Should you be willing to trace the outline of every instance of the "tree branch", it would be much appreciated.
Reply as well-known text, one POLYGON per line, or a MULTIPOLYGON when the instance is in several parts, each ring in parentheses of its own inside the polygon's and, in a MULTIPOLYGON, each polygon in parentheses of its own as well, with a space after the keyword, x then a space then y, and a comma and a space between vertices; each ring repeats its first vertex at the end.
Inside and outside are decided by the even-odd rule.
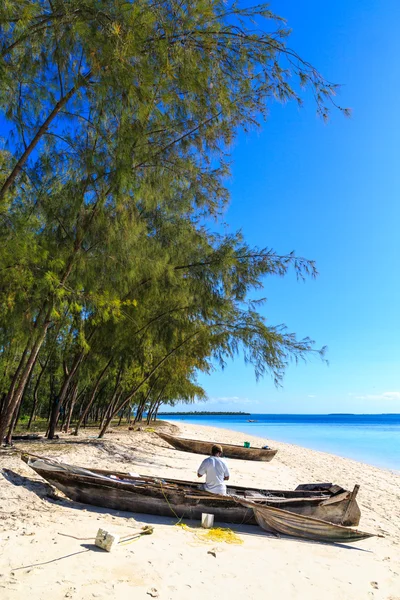
POLYGON ((72 88, 69 91, 64 97, 59 100, 47 118, 40 127, 38 131, 17 162, 9 176, 6 179, 0 190, 0 201, 8 190, 13 184, 31 154, 40 140, 46 132, 52 122, 61 110, 74 95, 87 81, 92 71, 89 71, 81 80, 81 81, 72 88))

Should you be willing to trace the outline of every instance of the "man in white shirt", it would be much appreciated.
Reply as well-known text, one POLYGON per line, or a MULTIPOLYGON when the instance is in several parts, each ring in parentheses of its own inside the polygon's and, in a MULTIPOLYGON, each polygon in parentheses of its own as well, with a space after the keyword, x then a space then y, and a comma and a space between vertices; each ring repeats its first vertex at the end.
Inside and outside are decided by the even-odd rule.
POLYGON ((204 485, 205 490, 215 494, 225 495, 227 494, 225 481, 229 480, 229 471, 225 462, 222 458, 222 447, 218 445, 212 446, 211 456, 205 459, 201 464, 198 470, 198 477, 206 476, 206 481, 204 485))

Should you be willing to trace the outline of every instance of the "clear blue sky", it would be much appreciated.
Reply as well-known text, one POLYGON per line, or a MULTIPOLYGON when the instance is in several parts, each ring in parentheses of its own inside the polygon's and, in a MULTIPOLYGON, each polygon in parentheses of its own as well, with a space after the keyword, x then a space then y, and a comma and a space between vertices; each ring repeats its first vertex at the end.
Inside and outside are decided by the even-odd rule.
POLYGON ((311 62, 331 81, 343 83, 338 102, 353 109, 353 117, 349 120, 335 114, 327 126, 317 119, 312 99, 306 97, 305 107, 271 105, 270 118, 259 133, 240 137, 233 152, 233 176, 230 184, 232 200, 225 219, 233 230, 241 228, 249 242, 255 245, 272 247, 279 252, 295 250, 297 254, 316 260, 320 274, 317 280, 299 284, 294 277, 266 279, 264 294, 269 300, 263 310, 271 324, 284 323, 301 337, 308 335, 320 346, 328 345, 329 367, 316 359, 305 365, 291 366, 279 391, 268 377, 256 384, 252 370, 238 359, 224 371, 199 378, 211 400, 195 408, 203 410, 242 410, 267 413, 400 412, 400 170, 399 166, 400 98, 400 3, 396 0, 338 1, 324 4, 316 0, 280 0, 271 3, 271 9, 286 19, 293 32, 289 43, 301 56, 311 62))

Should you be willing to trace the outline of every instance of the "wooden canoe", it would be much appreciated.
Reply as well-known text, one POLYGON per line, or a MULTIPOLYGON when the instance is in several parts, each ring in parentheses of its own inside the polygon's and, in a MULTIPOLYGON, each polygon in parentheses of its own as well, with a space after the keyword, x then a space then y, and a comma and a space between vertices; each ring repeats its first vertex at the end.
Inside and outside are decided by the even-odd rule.
POLYGON ((326 518, 333 522, 357 525, 361 516, 355 497, 351 499, 351 493, 337 486, 326 487, 314 484, 312 490, 261 490, 228 485, 228 495, 224 496, 213 494, 203 490, 201 483, 145 476, 136 476, 125 473, 78 467, 31 455, 25 454, 21 457, 32 469, 72 500, 88 504, 119 510, 181 518, 200 519, 202 513, 213 513, 216 521, 232 523, 242 523, 257 524, 252 510, 237 502, 237 498, 246 499, 262 505, 276 507, 300 514, 326 518))
POLYGON ((292 513, 288 511, 272 507, 261 506, 256 503, 243 500, 239 500, 242 505, 253 509, 256 520, 260 527, 266 531, 311 540, 322 542, 339 543, 353 542, 373 537, 375 534, 368 533, 334 524, 327 521, 308 516, 301 515, 292 513))
MULTIPOLYGON (((267 462, 271 461, 276 454, 278 450, 274 449, 248 448, 239 445, 227 444, 222 444, 218 442, 218 443, 223 449, 223 455, 228 458, 232 458, 245 460, 262 461, 267 462)), ((157 432, 158 436, 178 450, 199 454, 210 455, 211 453, 211 449, 214 443, 200 440, 195 440, 177 437, 165 433, 157 432)))

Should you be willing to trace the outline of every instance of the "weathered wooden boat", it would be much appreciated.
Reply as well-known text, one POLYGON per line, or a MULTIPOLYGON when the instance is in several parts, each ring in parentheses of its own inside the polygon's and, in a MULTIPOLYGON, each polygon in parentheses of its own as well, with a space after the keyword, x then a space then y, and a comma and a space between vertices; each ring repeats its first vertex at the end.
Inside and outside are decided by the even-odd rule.
POLYGON ((368 533, 346 527, 313 517, 292 513, 288 511, 272 507, 262 506, 256 503, 243 500, 239 500, 242 505, 253 509, 256 521, 262 529, 268 532, 277 533, 300 538, 322 542, 339 543, 353 542, 373 537, 375 534, 368 533))
POLYGON ((127 473, 77 467, 40 457, 25 454, 21 457, 32 469, 72 500, 84 503, 118 510, 200 520, 202 512, 214 514, 215 520, 221 522, 257 524, 252 509, 241 505, 236 499, 251 500, 262 505, 283 508, 291 512, 325 518, 332 522, 347 525, 357 525, 360 517, 360 511, 354 495, 340 487, 329 484, 308 484, 308 490, 261 490, 228 485, 228 495, 224 496, 210 493, 202 489, 202 483, 127 474, 127 473))
MULTIPOLYGON (((248 448, 238 445, 217 443, 223 448, 223 453, 225 457, 246 460, 263 461, 267 462, 271 461, 276 454, 278 450, 274 449, 254 448, 248 448)), ((176 437, 165 433, 157 432, 158 436, 178 450, 199 454, 210 455, 213 442, 176 437)))

